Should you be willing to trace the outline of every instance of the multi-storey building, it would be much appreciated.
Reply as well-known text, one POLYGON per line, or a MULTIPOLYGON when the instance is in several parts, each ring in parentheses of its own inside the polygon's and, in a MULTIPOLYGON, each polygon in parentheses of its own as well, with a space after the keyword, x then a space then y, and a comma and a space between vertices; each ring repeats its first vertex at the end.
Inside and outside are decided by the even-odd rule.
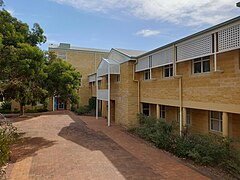
MULTIPOLYGON (((65 43, 61 43, 58 45, 54 44, 50 44, 49 47, 49 51, 51 52, 55 52, 56 55, 66 61, 73 65, 73 66, 81 75, 82 76, 81 81, 81 86, 78 91, 80 98, 80 105, 87 105, 88 101, 91 96, 91 94, 89 90, 88 75, 92 73, 96 72, 97 67, 102 58, 108 56, 109 50, 100 49, 86 48, 75 47, 65 43)), ((48 103, 48 110, 65 109, 70 109, 70 104, 66 101, 68 100, 62 100, 61 98, 55 97, 54 98, 50 97, 48 103)), ((12 101, 12 110, 16 109, 20 109, 20 106, 18 102, 12 101)), ((43 105, 38 103, 36 107, 34 108, 42 108, 43 105)), ((29 106, 26 106, 25 109, 30 109, 33 107, 29 106)))
POLYGON ((101 115, 108 118, 110 126, 110 121, 114 121, 125 126, 133 126, 138 124, 136 116, 139 112, 169 121, 176 121, 179 123, 180 133, 186 125, 194 133, 206 133, 210 132, 233 137, 240 136, 240 16, 189 36, 148 52, 131 51, 116 49, 112 49, 108 58, 102 60, 95 74, 89 76, 89 82, 92 86, 91 91, 93 96, 96 95, 99 104, 97 108, 101 113, 101 115), (93 82, 98 78, 98 83, 93 82))
MULTIPOLYGON (((51 52, 55 52, 57 56, 68 62, 73 65, 73 66, 81 75, 81 85, 78 91, 78 93, 80 97, 80 105, 87 105, 88 101, 91 96, 89 89, 88 75, 93 73, 96 72, 97 67, 102 58, 107 57, 109 52, 109 50, 100 49, 86 48, 74 47, 69 44, 64 43, 60 43, 60 45, 56 45, 52 44, 49 45, 49 51, 51 52)), ((69 105, 70 104, 65 101, 57 101, 57 97, 54 98, 54 106, 51 99, 49 102, 49 108, 50 110, 55 109, 69 109, 69 105)))

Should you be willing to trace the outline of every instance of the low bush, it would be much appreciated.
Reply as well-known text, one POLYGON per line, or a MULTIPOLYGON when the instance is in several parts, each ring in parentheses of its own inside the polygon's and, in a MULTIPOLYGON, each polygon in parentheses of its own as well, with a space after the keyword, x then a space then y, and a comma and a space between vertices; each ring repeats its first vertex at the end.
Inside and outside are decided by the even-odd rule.
POLYGON ((11 102, 7 101, 6 101, 4 102, 3 102, 1 106, 2 110, 11 110, 11 102))
POLYGON ((89 105, 89 109, 92 109, 90 110, 95 109, 96 109, 96 97, 93 97, 89 98, 89 102, 88 100, 89 105))
POLYGON ((89 106, 85 105, 87 106, 80 106, 76 111, 77 114, 80 115, 85 115, 89 113, 90 111, 89 106))
POLYGON ((0 113, 5 114, 10 114, 14 113, 13 114, 21 112, 18 110, 11 111, 11 109, 0 109, 0 113))
POLYGON ((0 122, 0 178, 1 180, 1 176, 5 173, 4 172, 1 168, 3 166, 4 166, 9 159, 10 155, 10 145, 16 141, 19 135, 18 135, 16 127, 15 127, 9 122, 3 119, 1 119, 0 122))
POLYGON ((140 114, 138 117, 140 123, 139 127, 129 130, 135 133, 142 138, 153 143, 157 147, 163 149, 172 153, 179 157, 183 158, 187 158, 192 160, 196 163, 203 165, 215 166, 223 169, 233 175, 237 178, 240 178, 240 158, 239 141, 233 139, 227 138, 212 134, 201 135, 191 134, 186 134, 180 137, 178 131, 178 129, 175 123, 168 123, 164 121, 151 117, 140 114))
POLYGON ((45 109, 34 109, 30 110, 32 109, 28 109, 24 112, 27 113, 34 113, 47 112, 49 110, 45 109))

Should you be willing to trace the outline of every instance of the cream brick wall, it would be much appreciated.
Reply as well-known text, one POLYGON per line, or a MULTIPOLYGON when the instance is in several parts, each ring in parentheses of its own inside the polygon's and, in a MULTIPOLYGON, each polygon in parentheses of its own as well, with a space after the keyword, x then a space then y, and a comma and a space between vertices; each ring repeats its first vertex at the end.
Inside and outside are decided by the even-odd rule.
POLYGON ((50 51, 53 51, 57 53, 60 52, 65 52, 67 57, 66 61, 73 65, 73 66, 82 76, 82 82, 81 86, 79 90, 80 101, 80 105, 87 105, 88 103, 89 98, 95 94, 91 94, 90 87, 89 89, 88 75, 96 72, 97 67, 103 57, 106 58, 108 55, 108 53, 100 52, 89 51, 75 50, 68 49, 64 50, 56 49, 50 49, 50 51))

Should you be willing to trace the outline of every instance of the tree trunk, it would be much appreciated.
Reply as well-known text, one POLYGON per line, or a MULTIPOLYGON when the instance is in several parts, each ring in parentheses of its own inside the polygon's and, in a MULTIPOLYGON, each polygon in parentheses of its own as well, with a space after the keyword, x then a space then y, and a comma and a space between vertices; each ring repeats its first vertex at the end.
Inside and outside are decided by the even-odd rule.
POLYGON ((20 105, 20 115, 23 116, 24 114, 24 105, 20 105))

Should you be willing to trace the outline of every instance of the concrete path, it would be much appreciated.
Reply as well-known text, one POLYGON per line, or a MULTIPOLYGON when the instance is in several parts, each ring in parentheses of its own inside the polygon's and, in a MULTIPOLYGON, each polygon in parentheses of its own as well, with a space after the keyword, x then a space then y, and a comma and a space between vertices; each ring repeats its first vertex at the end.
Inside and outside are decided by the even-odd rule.
POLYGON ((21 180, 34 179, 57 179, 55 180, 68 179, 70 180, 79 179, 89 180, 96 179, 110 180, 121 179, 209 179, 208 178, 186 166, 175 158, 171 157, 165 152, 152 147, 141 140, 132 136, 120 127, 113 125, 110 129, 106 125, 106 121, 103 119, 96 120, 92 117, 76 116, 71 112, 65 111, 63 112, 46 114, 26 120, 13 123, 21 132, 25 133, 22 144, 14 149, 20 152, 11 160, 15 163, 10 164, 7 169, 7 179, 21 180))

